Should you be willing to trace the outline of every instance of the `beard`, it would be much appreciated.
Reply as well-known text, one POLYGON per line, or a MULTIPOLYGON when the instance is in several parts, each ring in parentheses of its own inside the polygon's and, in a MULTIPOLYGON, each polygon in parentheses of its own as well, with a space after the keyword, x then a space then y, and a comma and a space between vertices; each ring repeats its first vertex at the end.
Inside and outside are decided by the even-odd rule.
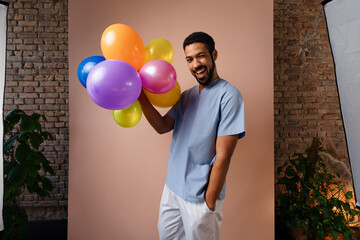
POLYGON ((208 69, 207 66, 201 66, 195 69, 193 73, 193 75, 197 81, 200 85, 207 86, 210 82, 212 80, 215 68, 215 63, 212 58, 212 65, 208 72, 208 69), (205 67, 205 71, 209 73, 208 74, 207 76, 200 78, 199 79, 196 75, 196 72, 202 68, 205 67))

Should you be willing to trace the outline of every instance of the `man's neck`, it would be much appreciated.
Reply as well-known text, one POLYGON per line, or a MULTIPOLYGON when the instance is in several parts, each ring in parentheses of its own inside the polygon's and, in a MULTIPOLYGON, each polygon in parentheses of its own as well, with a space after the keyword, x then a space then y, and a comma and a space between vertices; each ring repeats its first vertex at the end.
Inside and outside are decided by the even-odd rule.
POLYGON ((200 94, 202 90, 209 85, 214 81, 220 77, 216 74, 215 78, 214 76, 213 79, 206 85, 199 84, 199 92, 200 94))

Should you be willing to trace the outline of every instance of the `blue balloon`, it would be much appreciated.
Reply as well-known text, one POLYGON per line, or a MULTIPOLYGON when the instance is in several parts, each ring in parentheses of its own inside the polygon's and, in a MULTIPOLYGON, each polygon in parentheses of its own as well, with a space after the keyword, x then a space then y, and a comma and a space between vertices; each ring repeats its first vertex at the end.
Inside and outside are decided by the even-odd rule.
POLYGON ((81 84, 86 88, 86 86, 87 78, 91 70, 99 63, 106 60, 103 56, 92 56, 85 58, 80 64, 77 70, 77 72, 78 78, 81 84))

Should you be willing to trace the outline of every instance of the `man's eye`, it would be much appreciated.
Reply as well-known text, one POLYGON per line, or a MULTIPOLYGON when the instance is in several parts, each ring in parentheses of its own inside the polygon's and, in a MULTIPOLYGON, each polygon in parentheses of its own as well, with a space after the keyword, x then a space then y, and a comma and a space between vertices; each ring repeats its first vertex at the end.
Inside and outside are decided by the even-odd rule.
POLYGON ((193 59, 187 59, 187 61, 189 64, 192 60, 193 59))

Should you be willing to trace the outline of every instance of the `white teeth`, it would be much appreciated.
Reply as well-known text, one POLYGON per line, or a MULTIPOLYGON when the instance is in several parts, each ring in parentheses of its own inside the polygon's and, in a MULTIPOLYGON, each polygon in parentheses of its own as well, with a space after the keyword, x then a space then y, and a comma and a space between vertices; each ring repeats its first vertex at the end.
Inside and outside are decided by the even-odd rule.
POLYGON ((199 74, 203 73, 205 70, 206 69, 202 69, 198 71, 195 73, 199 74))

